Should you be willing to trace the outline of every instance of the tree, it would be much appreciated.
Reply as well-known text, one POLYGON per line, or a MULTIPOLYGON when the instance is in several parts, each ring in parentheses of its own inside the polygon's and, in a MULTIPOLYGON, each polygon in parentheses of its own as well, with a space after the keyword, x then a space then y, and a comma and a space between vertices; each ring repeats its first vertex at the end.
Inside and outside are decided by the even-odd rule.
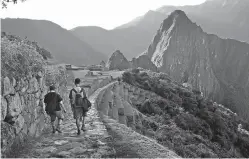
POLYGON ((7 4, 10 3, 17 4, 18 1, 25 2, 23 1, 27 1, 25 0, 2 0, 2 8, 7 8, 7 4))

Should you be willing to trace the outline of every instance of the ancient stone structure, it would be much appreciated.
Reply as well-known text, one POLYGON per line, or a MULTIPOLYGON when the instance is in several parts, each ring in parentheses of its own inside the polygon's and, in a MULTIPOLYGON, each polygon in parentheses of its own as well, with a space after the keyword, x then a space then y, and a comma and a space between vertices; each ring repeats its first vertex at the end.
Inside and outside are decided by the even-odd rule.
POLYGON ((152 92, 141 89, 123 82, 119 84, 120 83, 116 82, 110 84, 104 89, 98 95, 96 103, 98 103, 97 107, 98 111, 102 113, 103 115, 108 116, 122 124, 123 124, 133 129, 135 129, 136 126, 141 125, 142 120, 145 116, 137 110, 134 106, 138 103, 142 103, 146 98, 146 97, 152 99, 164 99, 152 92))
MULTIPOLYGON (((2 87, 3 88, 1 98, 1 108, 2 112, 1 117, 1 136, 2 134, 1 141, 2 147, 1 152, 3 157, 13 148, 22 145, 25 141, 27 139, 31 137, 36 137, 40 136, 44 128, 45 128, 49 125, 50 121, 48 117, 43 110, 44 103, 43 102, 43 98, 46 93, 48 89, 45 84, 45 80, 44 76, 40 71, 36 75, 29 73, 28 77, 18 79, 6 77, 3 78, 2 87)), ((68 96, 65 91, 66 87, 60 84, 58 91, 64 99, 68 96)), ((66 107, 69 105, 65 103, 66 107)))

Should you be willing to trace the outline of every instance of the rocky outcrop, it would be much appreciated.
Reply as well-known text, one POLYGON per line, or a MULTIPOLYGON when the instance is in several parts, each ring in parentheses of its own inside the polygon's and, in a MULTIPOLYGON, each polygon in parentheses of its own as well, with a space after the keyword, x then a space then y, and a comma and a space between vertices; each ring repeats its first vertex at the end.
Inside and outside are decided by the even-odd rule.
POLYGON ((215 35, 211 35, 206 33, 198 26, 195 23, 191 22, 184 12, 179 10, 176 10, 169 15, 167 19, 164 20, 152 42, 148 49, 144 54, 148 56, 154 64, 158 67, 160 71, 168 73, 172 77, 179 82, 192 84, 193 89, 199 89, 207 97, 225 105, 238 112, 245 117, 249 115, 245 114, 246 109, 248 113, 249 93, 248 94, 249 87, 248 83, 249 75, 249 44, 230 39, 222 39, 215 35))
POLYGON ((103 61, 101 61, 100 65, 103 67, 105 67, 106 63, 103 61))
POLYGON ((131 67, 129 61, 124 57, 123 53, 122 53, 118 50, 116 50, 111 56, 106 64, 106 67, 110 70, 123 70, 127 69, 131 67))
POLYGON ((157 67, 155 66, 147 55, 141 55, 136 58, 133 58, 131 62, 132 66, 132 68, 136 68, 140 67, 145 69, 155 71, 155 72, 157 71, 157 67))
POLYGON ((110 70, 123 70, 131 68, 140 68, 138 67, 145 69, 155 71, 157 71, 157 67, 151 62, 150 58, 146 55, 141 55, 137 57, 132 59, 133 60, 129 62, 119 50, 117 50, 117 51, 113 53, 111 57, 109 59, 106 65, 106 67, 110 70))

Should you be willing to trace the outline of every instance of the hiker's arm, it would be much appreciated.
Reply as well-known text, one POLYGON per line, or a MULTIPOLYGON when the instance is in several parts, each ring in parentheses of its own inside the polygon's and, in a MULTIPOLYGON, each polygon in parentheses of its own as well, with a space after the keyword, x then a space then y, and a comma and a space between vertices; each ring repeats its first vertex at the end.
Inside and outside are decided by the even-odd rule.
POLYGON ((83 90, 82 93, 83 97, 87 98, 87 96, 84 88, 81 89, 83 90))
POLYGON ((66 113, 66 110, 63 103, 63 100, 59 94, 58 95, 58 99, 57 103, 58 101, 61 108, 62 108, 65 113, 66 113))
POLYGON ((72 89, 69 94, 69 98, 71 106, 73 104, 73 100, 72 91, 72 89))
POLYGON ((60 105, 64 112, 66 112, 66 110, 64 106, 63 101, 60 101, 60 105))
POLYGON ((45 103, 42 104, 43 109, 42 107, 43 111, 44 115, 46 112, 46 108, 47 104, 45 103))
POLYGON ((45 96, 42 103, 43 111, 44 115, 46 111, 47 102, 47 100, 46 96, 45 96))

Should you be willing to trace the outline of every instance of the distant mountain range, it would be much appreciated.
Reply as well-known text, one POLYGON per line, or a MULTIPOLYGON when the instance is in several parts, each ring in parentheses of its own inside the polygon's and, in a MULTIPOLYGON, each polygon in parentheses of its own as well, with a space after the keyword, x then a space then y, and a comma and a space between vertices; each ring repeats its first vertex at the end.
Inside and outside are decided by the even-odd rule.
POLYGON ((204 31, 208 33, 215 34, 223 38, 230 38, 249 43, 249 0, 208 0, 200 5, 186 6, 164 6, 160 8, 155 11, 148 11, 144 16, 138 17, 126 24, 120 26, 112 30, 107 30, 97 27, 78 27, 71 30, 78 37, 89 44, 95 49, 109 56, 117 49, 124 53, 125 56, 130 60, 145 51, 155 34, 160 25, 164 19, 166 19, 171 12, 178 9, 184 11, 191 20, 202 27, 204 31))
POLYGON ((26 36, 29 40, 38 42, 39 45, 43 47, 47 50, 51 52, 52 55, 57 61, 65 63, 69 63, 77 65, 93 64, 95 63, 99 64, 102 60, 106 60, 107 56, 95 50, 89 45, 85 42, 76 37, 69 31, 52 22, 43 20, 16 19, 12 19, 6 18, 8 19, 1 19, 1 27, 2 31, 7 32, 10 34, 16 35, 25 38, 26 36))
POLYGON ((50 21, 21 19, 2 19, 2 31, 8 32, 12 34, 27 38, 36 41, 46 49, 50 51, 56 60, 77 65, 98 63, 103 60, 107 60, 115 50, 120 50, 129 61, 143 53, 150 44, 158 29, 163 20, 166 19, 171 12, 178 9, 184 11, 191 20, 198 25, 200 25, 205 32, 218 35, 222 38, 230 38, 249 43, 249 0, 208 0, 202 4, 190 6, 164 6, 154 11, 148 11, 145 15, 138 17, 126 24, 120 26, 112 30, 108 30, 95 26, 81 27, 77 27, 69 31, 50 21))

